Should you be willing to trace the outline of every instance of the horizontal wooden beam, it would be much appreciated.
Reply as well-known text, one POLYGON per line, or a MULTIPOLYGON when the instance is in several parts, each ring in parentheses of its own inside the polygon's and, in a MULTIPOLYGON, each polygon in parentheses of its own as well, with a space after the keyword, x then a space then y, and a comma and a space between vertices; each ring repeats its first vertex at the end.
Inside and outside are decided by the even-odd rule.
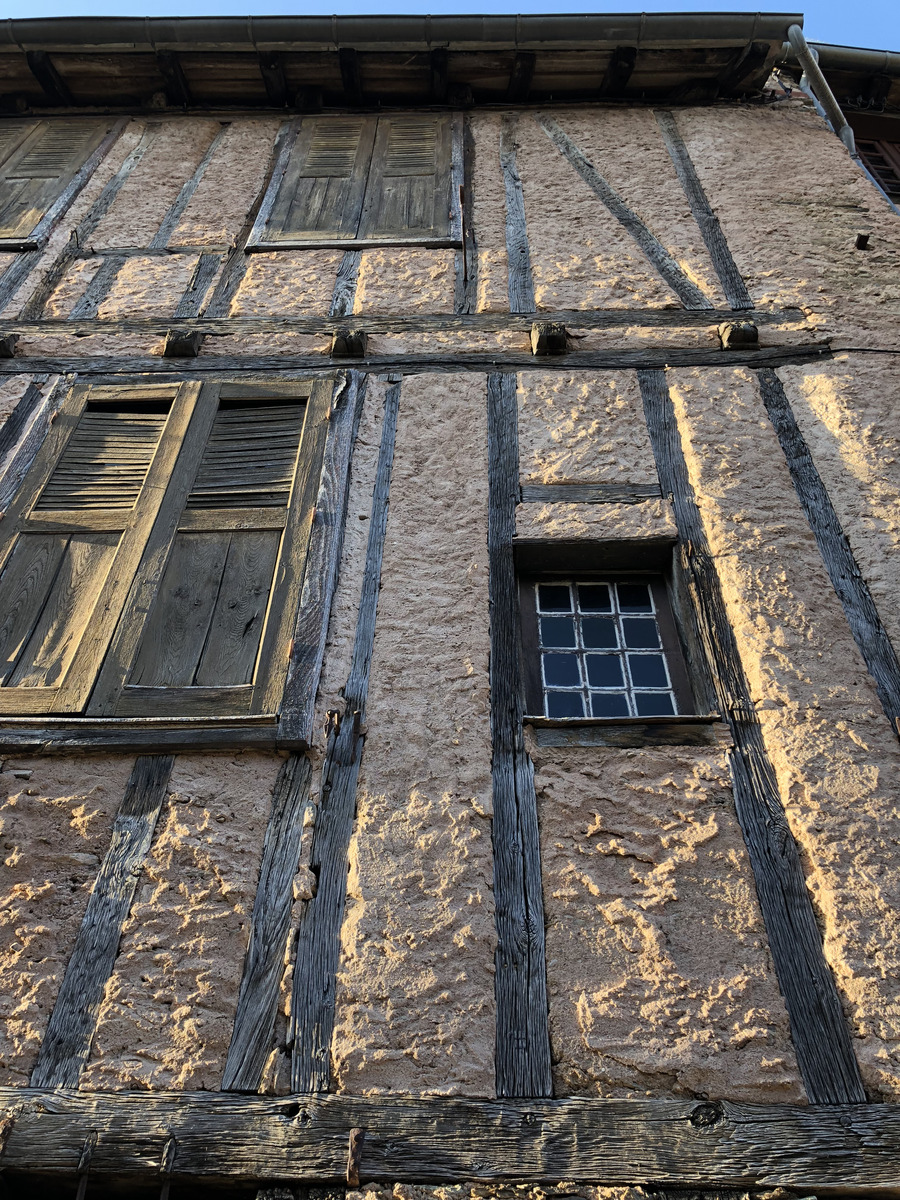
POLYGON ((0 1090, 0 1110, 11 1123, 2 1162, 5 1170, 74 1176, 87 1138, 95 1137, 90 1165, 92 1179, 115 1176, 157 1178, 167 1145, 172 1180, 258 1182, 288 1179, 294 1184, 346 1180, 350 1130, 363 1130, 360 1180, 456 1182, 478 1180, 553 1182, 563 1180, 604 1185, 661 1185, 705 1188, 787 1187, 807 1192, 889 1196, 900 1190, 900 1105, 770 1106, 689 1100, 589 1099, 498 1101, 450 1098, 354 1097, 327 1094, 274 1097, 202 1092, 83 1093, 6 1087, 0 1090))
MULTIPOLYGON (((298 374, 333 373, 334 361, 324 354, 291 355, 285 353, 264 355, 202 355, 173 367, 173 361, 154 356, 118 356, 20 357, 10 360, 0 359, 0 376, 26 372, 56 374, 74 373, 85 376, 130 374, 169 375, 179 379, 227 377, 233 372, 298 374)), ((744 351, 698 348, 649 347, 645 349, 574 353, 540 360, 540 369, 570 371, 580 369, 621 370, 658 369, 695 366, 732 367, 743 364, 761 368, 810 362, 831 358, 831 347, 824 342, 744 351)), ((364 372, 403 373, 515 372, 536 367, 534 356, 529 352, 500 352, 494 353, 395 354, 342 360, 342 365, 364 372)))
MULTIPOLYGON (((565 325, 570 330, 617 328, 688 328, 705 327, 716 330, 720 324, 748 319, 748 312, 728 309, 646 309, 569 310, 513 313, 355 314, 353 322, 370 334, 462 330, 493 332, 519 330, 529 334, 534 321, 565 325)), ((3 320, 2 331, 29 336, 63 332, 77 336, 114 333, 150 333, 162 335, 171 329, 181 328, 226 336, 249 332, 273 332, 329 335, 347 320, 348 307, 341 305, 342 310, 327 317, 179 317, 83 318, 32 320, 3 320)), ((806 317, 799 309, 787 308, 782 310, 754 311, 751 318, 756 325, 801 323, 806 317)), ((352 264, 355 289, 356 262, 352 264)), ((171 255, 170 250, 156 252, 161 255, 171 255)), ((129 256, 115 251, 116 258, 129 256)), ((199 248, 191 248, 191 253, 200 253, 199 248)))

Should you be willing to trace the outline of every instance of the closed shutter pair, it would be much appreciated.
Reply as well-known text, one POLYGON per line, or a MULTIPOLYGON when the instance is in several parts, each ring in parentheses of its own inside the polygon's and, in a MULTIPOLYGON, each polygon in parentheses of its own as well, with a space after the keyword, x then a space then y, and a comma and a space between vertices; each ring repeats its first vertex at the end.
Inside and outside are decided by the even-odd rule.
POLYGON ((273 385, 181 384, 78 386, 71 391, 0 528, 0 713, 147 717, 276 714, 283 689, 323 456, 331 380, 273 385))
POLYGON ((33 235, 40 221, 90 154, 97 148, 108 129, 109 124, 90 120, 55 118, 37 121, 15 120, 0 122, 0 249, 4 240, 19 241, 33 235))
POLYGON ((452 123, 447 115, 353 116, 306 118, 295 131, 295 141, 285 147, 280 183, 276 179, 271 202, 263 207, 250 241, 257 246, 295 244, 424 242, 430 244, 454 244, 460 239, 451 189, 452 123))

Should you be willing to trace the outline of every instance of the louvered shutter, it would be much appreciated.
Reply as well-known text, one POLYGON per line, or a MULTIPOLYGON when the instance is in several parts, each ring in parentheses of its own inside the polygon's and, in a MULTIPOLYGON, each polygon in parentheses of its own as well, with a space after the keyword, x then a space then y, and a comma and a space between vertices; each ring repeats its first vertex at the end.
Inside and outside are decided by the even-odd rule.
POLYGON ((291 633, 299 600, 326 430, 331 381, 271 385, 264 390, 241 385, 206 385, 170 490, 171 511, 157 522, 88 714, 112 716, 276 716, 287 670, 291 633))
POLYGON ((380 118, 359 235, 361 239, 395 237, 399 241, 410 239, 447 238, 450 232, 451 127, 449 117, 428 115, 398 115, 380 118))
POLYGON ((24 238, 30 235, 44 214, 58 197, 87 157, 99 144, 108 126, 96 121, 68 119, 53 119, 30 124, 23 137, 20 133, 14 147, 10 144, 16 134, 4 134, 0 128, 0 161, 7 154, 0 168, 0 239, 24 238))
POLYGON ((155 385, 141 388, 75 388, 66 399, 24 483, 0 525, 0 713, 78 712, 83 711, 165 492, 165 488, 192 411, 196 386, 155 385))
POLYGON ((375 134, 376 118, 347 116, 307 119, 303 121, 270 215, 263 226, 262 237, 267 241, 293 240, 354 239, 357 235, 375 134))

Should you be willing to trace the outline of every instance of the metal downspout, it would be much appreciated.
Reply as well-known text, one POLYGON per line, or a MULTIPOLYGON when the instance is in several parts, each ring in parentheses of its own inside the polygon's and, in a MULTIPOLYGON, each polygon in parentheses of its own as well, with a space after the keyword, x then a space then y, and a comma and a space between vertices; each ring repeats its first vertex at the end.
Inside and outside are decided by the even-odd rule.
POLYGON ((853 131, 846 119, 831 90, 817 61, 818 56, 812 51, 799 25, 793 24, 788 29, 788 39, 802 65, 815 97, 821 104, 835 132, 846 146, 852 157, 858 161, 853 131))
POLYGON ((799 86, 810 95, 821 115, 825 117, 848 150, 852 158, 886 201, 894 212, 900 215, 900 211, 861 159, 856 149, 854 133, 838 103, 818 63, 818 53, 808 44, 801 28, 795 23, 788 28, 789 43, 805 71, 799 86))

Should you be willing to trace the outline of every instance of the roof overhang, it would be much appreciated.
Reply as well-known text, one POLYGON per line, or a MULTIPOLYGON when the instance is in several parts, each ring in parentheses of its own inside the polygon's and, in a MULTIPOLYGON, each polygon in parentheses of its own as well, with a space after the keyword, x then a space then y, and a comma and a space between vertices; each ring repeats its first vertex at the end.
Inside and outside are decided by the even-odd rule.
POLYGON ((7 112, 62 108, 281 108, 359 105, 477 104, 612 99, 699 103, 758 92, 780 55, 789 25, 803 22, 799 14, 684 13, 491 16, 68 18, 9 20, 0 23, 0 105, 7 112))

